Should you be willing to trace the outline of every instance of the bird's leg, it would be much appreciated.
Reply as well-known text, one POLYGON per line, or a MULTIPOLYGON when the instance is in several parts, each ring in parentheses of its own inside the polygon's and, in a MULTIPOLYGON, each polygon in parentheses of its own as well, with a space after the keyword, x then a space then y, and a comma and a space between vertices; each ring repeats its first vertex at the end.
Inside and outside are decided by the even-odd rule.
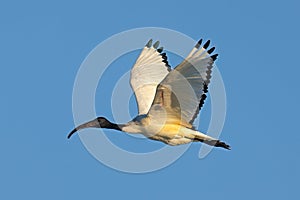
POLYGON ((231 149, 229 145, 224 142, 221 141, 211 137, 205 134, 201 133, 197 131, 192 135, 194 136, 193 140, 196 141, 202 142, 208 145, 217 147, 221 147, 229 150, 231 149))
POLYGON ((227 144, 226 143, 219 140, 206 140, 202 141, 202 142, 211 146, 220 147, 230 150, 231 150, 231 147, 227 144))

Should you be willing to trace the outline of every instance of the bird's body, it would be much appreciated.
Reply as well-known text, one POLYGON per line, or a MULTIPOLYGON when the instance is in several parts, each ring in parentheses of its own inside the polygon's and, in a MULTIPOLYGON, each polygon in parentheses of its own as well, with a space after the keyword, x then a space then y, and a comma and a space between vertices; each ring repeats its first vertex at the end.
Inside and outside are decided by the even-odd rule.
POLYGON ((135 93, 138 105, 139 114, 132 120, 125 124, 115 124, 102 117, 100 117, 76 127, 68 136, 69 137, 78 130, 91 127, 115 129, 121 131, 134 134, 142 134, 150 139, 160 141, 170 145, 177 145, 189 143, 195 141, 202 142, 214 146, 230 149, 230 146, 218 140, 196 130, 193 126, 193 122, 197 116, 202 106, 203 106, 211 76, 211 71, 213 64, 217 57, 217 54, 211 55, 215 48, 207 49, 210 42, 209 40, 200 48, 202 40, 199 41, 182 63, 172 70, 169 65, 167 59, 166 54, 162 53, 162 47, 158 49, 159 41, 153 44, 151 39, 143 49, 131 71, 131 85, 135 93))
POLYGON ((161 120, 151 119, 149 116, 144 115, 138 116, 133 120, 125 125, 121 125, 121 130, 125 132, 136 134, 141 134, 150 139, 155 140, 161 141, 167 144, 171 145, 175 145, 186 144, 191 142, 195 140, 195 138, 204 139, 208 140, 208 139, 212 140, 214 139, 189 127, 186 127, 181 121, 177 120, 170 120, 165 122, 159 121, 161 120), (136 120, 137 117, 140 120, 136 120))

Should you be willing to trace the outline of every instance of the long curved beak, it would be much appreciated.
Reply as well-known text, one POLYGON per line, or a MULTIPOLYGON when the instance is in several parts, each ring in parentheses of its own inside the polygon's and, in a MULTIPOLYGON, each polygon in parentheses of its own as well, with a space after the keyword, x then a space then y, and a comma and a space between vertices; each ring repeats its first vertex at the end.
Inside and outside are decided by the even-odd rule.
POLYGON ((67 138, 69 139, 73 134, 82 129, 89 128, 99 128, 100 126, 100 125, 97 119, 95 119, 93 120, 80 125, 75 128, 68 134, 67 138))

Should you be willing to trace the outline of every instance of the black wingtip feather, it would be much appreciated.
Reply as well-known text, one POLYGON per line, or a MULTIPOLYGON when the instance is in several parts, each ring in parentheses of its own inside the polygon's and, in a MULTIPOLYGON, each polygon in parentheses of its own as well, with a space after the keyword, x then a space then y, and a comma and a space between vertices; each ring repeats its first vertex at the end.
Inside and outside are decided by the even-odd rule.
POLYGON ((215 47, 213 47, 206 52, 209 54, 211 54, 215 49, 215 47))
POLYGON ((213 59, 214 62, 217 58, 218 54, 215 54, 210 57, 213 59))
POLYGON ((161 53, 163 51, 163 47, 161 47, 157 49, 158 53, 161 53))
POLYGON ((200 39, 195 46, 197 48, 199 48, 201 46, 202 40, 203 39, 200 39))
POLYGON ((157 41, 153 44, 153 48, 157 49, 160 43, 161 42, 157 41))
POLYGON ((145 46, 149 48, 151 47, 152 43, 152 41, 154 40, 150 39, 145 46))
POLYGON ((203 46, 204 49, 207 49, 208 45, 209 47, 210 41, 211 40, 208 40, 203 46))
POLYGON ((207 97, 207 95, 206 94, 202 94, 201 99, 199 103, 199 110, 203 107, 205 100, 207 97))
POLYGON ((204 93, 207 93, 208 91, 208 85, 204 83, 203 90, 204 93))

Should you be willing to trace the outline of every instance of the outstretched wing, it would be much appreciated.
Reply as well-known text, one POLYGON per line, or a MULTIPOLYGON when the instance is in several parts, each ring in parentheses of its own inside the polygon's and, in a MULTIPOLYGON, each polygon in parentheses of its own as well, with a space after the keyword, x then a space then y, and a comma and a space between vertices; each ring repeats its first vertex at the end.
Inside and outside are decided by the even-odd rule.
POLYGON ((181 63, 165 77, 165 79, 158 85, 153 103, 149 112, 149 115, 156 118, 159 111, 161 116, 161 110, 167 113, 167 120, 177 121, 186 126, 191 127, 194 120, 197 116, 203 104, 206 97, 205 93, 207 92, 211 76, 211 71, 213 64, 217 57, 217 54, 211 55, 215 48, 207 49, 210 43, 209 39, 201 48, 201 39, 195 46, 185 60, 181 63))
POLYGON ((170 72, 170 67, 168 63, 166 53, 162 53, 163 49, 162 47, 158 48, 159 44, 159 40, 152 45, 152 40, 151 38, 143 49, 131 71, 131 81, 130 79, 131 86, 135 94, 138 106, 139 115, 143 114, 147 114, 150 108, 154 98, 157 86, 166 76, 170 72))

